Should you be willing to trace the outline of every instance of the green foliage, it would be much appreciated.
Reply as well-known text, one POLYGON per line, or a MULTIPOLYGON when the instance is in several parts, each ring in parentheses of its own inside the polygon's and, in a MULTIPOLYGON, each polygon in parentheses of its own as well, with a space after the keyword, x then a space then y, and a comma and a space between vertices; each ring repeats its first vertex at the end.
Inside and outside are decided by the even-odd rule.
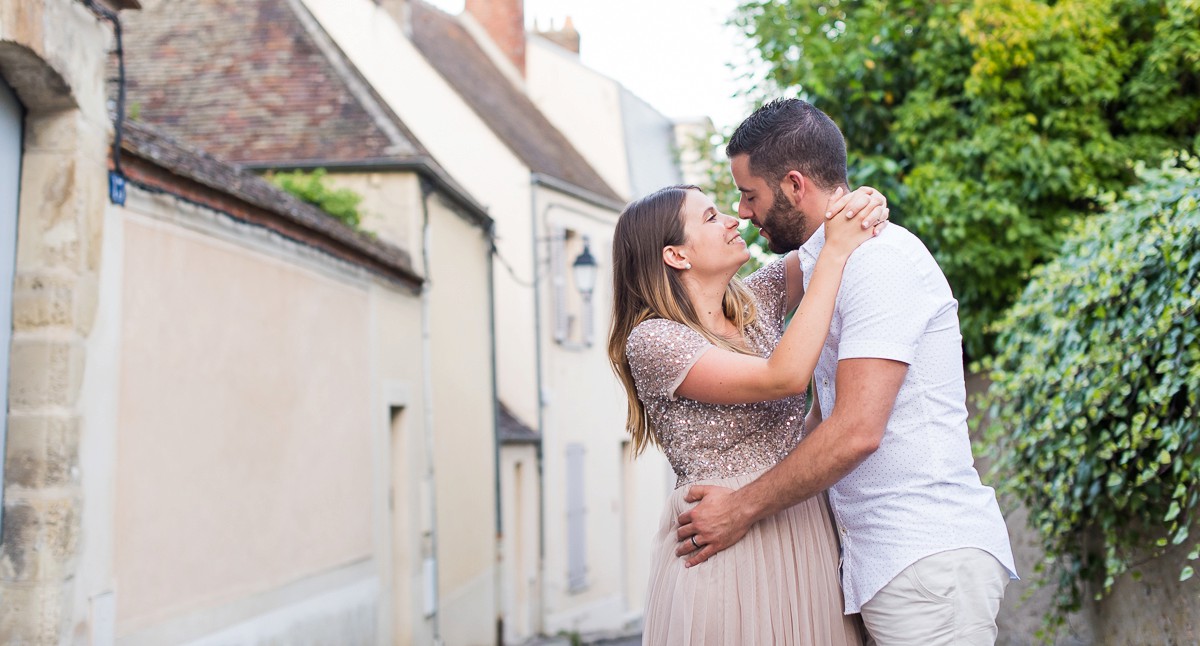
POLYGON ((893 220, 915 230, 936 256, 958 295, 966 347, 971 356, 985 356, 993 343, 986 327, 1018 296, 1032 268, 1054 255, 1068 221, 1101 210, 1101 195, 1122 190, 1135 180, 1127 161, 1158 162, 1166 151, 1193 148, 1200 142, 1200 0, 945 0, 785 0, 742 4, 735 22, 751 41, 763 64, 759 101, 782 93, 803 96, 831 115, 845 133, 849 147, 852 183, 873 185, 888 195, 893 220))
POLYGON ((326 185, 326 171, 321 167, 309 173, 299 171, 280 173, 270 173, 265 177, 271 182, 305 202, 313 205, 353 228, 357 229, 360 225, 361 215, 358 209, 363 197, 349 189, 333 189, 326 185))
MULTIPOLYGON (((1040 534, 1047 557, 1042 567, 1056 591, 1057 616, 1047 617, 1052 628, 1083 602, 1081 582, 1093 582, 1103 595, 1134 558, 1159 555, 1165 547, 1189 541, 1189 530, 1200 518, 1200 168, 1200 160, 1185 155, 1154 170, 1138 169, 1143 183, 1132 188, 1121 202, 1110 202, 1102 214, 1076 223, 1065 239, 1059 257, 1037 269, 1016 305, 995 326, 999 332, 996 357, 983 361, 993 383, 981 402, 993 423, 985 436, 1001 493, 1019 498, 1029 508, 1029 522, 1040 534)), ((1181 580, 1192 576, 1193 565, 1182 563, 1181 580)), ((1188 559, 1200 557, 1199 542, 1188 559)))

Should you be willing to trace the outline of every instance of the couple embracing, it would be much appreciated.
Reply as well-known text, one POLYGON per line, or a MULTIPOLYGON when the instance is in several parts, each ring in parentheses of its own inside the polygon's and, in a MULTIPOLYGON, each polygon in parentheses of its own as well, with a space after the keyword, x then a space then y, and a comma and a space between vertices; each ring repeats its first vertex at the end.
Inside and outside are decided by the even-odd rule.
POLYGON ((957 303, 939 267, 922 243, 908 231, 887 223, 886 201, 870 188, 848 191, 845 139, 829 117, 804 101, 791 99, 766 104, 738 126, 726 149, 741 197, 737 215, 754 223, 782 257, 740 282, 734 275, 749 256, 733 216, 722 214, 696 186, 668 187, 626 206, 614 236, 614 314, 608 354, 629 395, 628 427, 638 451, 652 444, 662 448, 678 477, 654 544, 643 643, 663 645, 994 644, 995 618, 1008 581, 1016 576, 1007 531, 992 489, 981 484, 970 450, 957 303))

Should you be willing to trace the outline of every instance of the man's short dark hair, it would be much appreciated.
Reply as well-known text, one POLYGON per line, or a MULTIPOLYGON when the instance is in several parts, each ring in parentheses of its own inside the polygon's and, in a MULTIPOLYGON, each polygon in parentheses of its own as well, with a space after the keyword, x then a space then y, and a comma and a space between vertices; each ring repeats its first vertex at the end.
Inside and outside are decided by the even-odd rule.
POLYGON ((748 154, 751 172, 773 183, 780 181, 791 170, 797 170, 814 181, 824 191, 847 183, 845 140, 837 125, 823 112, 808 102, 793 98, 789 99, 776 99, 762 106, 740 124, 733 134, 727 146, 727 157, 748 154))

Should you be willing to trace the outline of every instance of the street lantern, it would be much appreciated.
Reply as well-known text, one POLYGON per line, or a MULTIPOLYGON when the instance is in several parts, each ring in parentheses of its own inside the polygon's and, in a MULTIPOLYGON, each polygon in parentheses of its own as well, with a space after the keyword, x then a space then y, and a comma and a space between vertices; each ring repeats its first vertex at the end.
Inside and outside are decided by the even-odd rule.
POLYGON ((589 301, 595 289, 597 274, 597 262, 590 252, 587 238, 585 236, 583 250, 575 260, 572 267, 575 285, 585 301, 589 301))

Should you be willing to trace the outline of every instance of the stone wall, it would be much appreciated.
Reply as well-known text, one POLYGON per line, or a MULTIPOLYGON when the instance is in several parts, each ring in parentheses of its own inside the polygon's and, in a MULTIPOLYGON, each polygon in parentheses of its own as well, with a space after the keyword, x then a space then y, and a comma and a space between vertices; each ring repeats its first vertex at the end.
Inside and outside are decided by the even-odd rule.
POLYGON ((86 341, 95 316, 110 130, 104 102, 104 66, 112 38, 111 29, 75 0, 31 0, 0 3, 0 72, 27 109, 18 222, 18 245, 15 280, 5 480, 3 542, 0 546, 0 642, 61 644, 71 632, 71 585, 78 547, 81 497, 78 463, 79 438, 82 431, 78 406, 85 363, 86 341))
MULTIPOLYGON (((1136 566, 1137 577, 1131 572, 1119 577, 1107 597, 1094 605, 1095 633, 1104 636, 1103 643, 1113 645, 1160 644, 1164 646, 1180 646, 1200 643, 1200 578, 1195 577, 1180 583, 1179 576, 1191 548, 1186 545, 1174 548, 1161 557, 1145 561, 1136 566)), ((1200 530, 1194 527, 1191 534, 1194 538, 1200 530)))

